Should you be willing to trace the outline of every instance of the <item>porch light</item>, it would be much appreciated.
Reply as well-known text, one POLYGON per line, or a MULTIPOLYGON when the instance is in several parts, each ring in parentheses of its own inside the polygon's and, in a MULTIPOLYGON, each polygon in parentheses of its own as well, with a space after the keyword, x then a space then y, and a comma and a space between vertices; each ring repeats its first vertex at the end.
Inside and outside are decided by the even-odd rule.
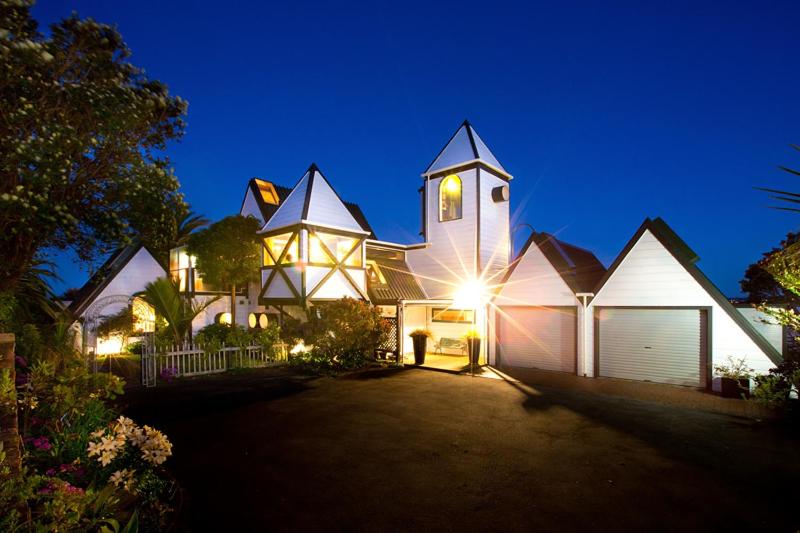
POLYGON ((483 282, 477 279, 472 279, 465 282, 455 293, 452 307, 459 309, 477 309, 483 305, 485 298, 486 288, 483 282))

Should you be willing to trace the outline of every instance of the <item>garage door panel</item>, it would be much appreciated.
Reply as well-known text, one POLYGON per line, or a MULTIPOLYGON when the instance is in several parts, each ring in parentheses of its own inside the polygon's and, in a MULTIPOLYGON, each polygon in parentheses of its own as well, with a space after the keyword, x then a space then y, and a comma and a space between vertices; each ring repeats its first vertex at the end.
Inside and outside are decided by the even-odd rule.
POLYGON ((703 335, 702 312, 694 309, 600 309, 599 314, 599 376, 652 381, 665 383, 696 386, 700 384, 700 371, 703 335))
POLYGON ((501 309, 499 322, 500 356, 501 364, 516 367, 535 368, 575 373, 576 351, 576 308, 506 307, 501 309))

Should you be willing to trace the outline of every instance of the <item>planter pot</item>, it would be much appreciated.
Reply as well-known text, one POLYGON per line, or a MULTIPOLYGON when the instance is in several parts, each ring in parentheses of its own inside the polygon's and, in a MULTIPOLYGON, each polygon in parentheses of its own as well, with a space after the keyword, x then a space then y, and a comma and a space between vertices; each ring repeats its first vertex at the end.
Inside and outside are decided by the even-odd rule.
POLYGON ((722 397, 731 398, 750 398, 750 379, 746 378, 736 379, 724 377, 719 377, 713 379, 712 386, 712 391, 719 393, 722 397))
POLYGON ((470 364, 473 367, 478 365, 479 361, 480 354, 481 348, 481 339, 477 338, 467 338, 467 346, 470 364))
POLYGON ((415 364, 420 365, 425 364, 425 358, 427 346, 427 336, 421 335, 412 336, 413 346, 414 352, 415 364))

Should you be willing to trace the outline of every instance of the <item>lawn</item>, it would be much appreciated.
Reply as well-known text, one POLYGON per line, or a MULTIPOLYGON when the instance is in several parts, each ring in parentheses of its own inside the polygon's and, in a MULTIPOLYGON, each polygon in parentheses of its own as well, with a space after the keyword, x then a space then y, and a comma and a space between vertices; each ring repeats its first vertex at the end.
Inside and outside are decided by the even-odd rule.
POLYGON ((337 378, 307 379, 274 368, 196 380, 149 390, 130 391, 128 413, 165 431, 174 442, 174 456, 168 463, 186 491, 185 527, 197 531, 233 527, 290 530, 594 530, 676 530, 743 529, 796 530, 800 524, 793 494, 800 468, 796 434, 772 423, 598 394, 412 369, 370 372, 337 378))

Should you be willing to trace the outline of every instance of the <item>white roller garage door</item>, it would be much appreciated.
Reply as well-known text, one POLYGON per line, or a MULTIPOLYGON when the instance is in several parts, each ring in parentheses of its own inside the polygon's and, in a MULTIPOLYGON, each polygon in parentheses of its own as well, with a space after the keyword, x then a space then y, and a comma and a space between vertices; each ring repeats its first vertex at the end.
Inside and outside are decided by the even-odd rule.
POLYGON ((576 309, 572 307, 556 308, 528 307, 502 307, 499 314, 498 328, 500 363, 503 366, 535 368, 568 372, 576 372, 576 309))
POLYGON ((704 313, 695 309, 616 309, 608 308, 599 311, 597 331, 599 338, 599 352, 598 359, 600 376, 640 380, 682 385, 701 386, 701 366, 704 360, 704 313))

